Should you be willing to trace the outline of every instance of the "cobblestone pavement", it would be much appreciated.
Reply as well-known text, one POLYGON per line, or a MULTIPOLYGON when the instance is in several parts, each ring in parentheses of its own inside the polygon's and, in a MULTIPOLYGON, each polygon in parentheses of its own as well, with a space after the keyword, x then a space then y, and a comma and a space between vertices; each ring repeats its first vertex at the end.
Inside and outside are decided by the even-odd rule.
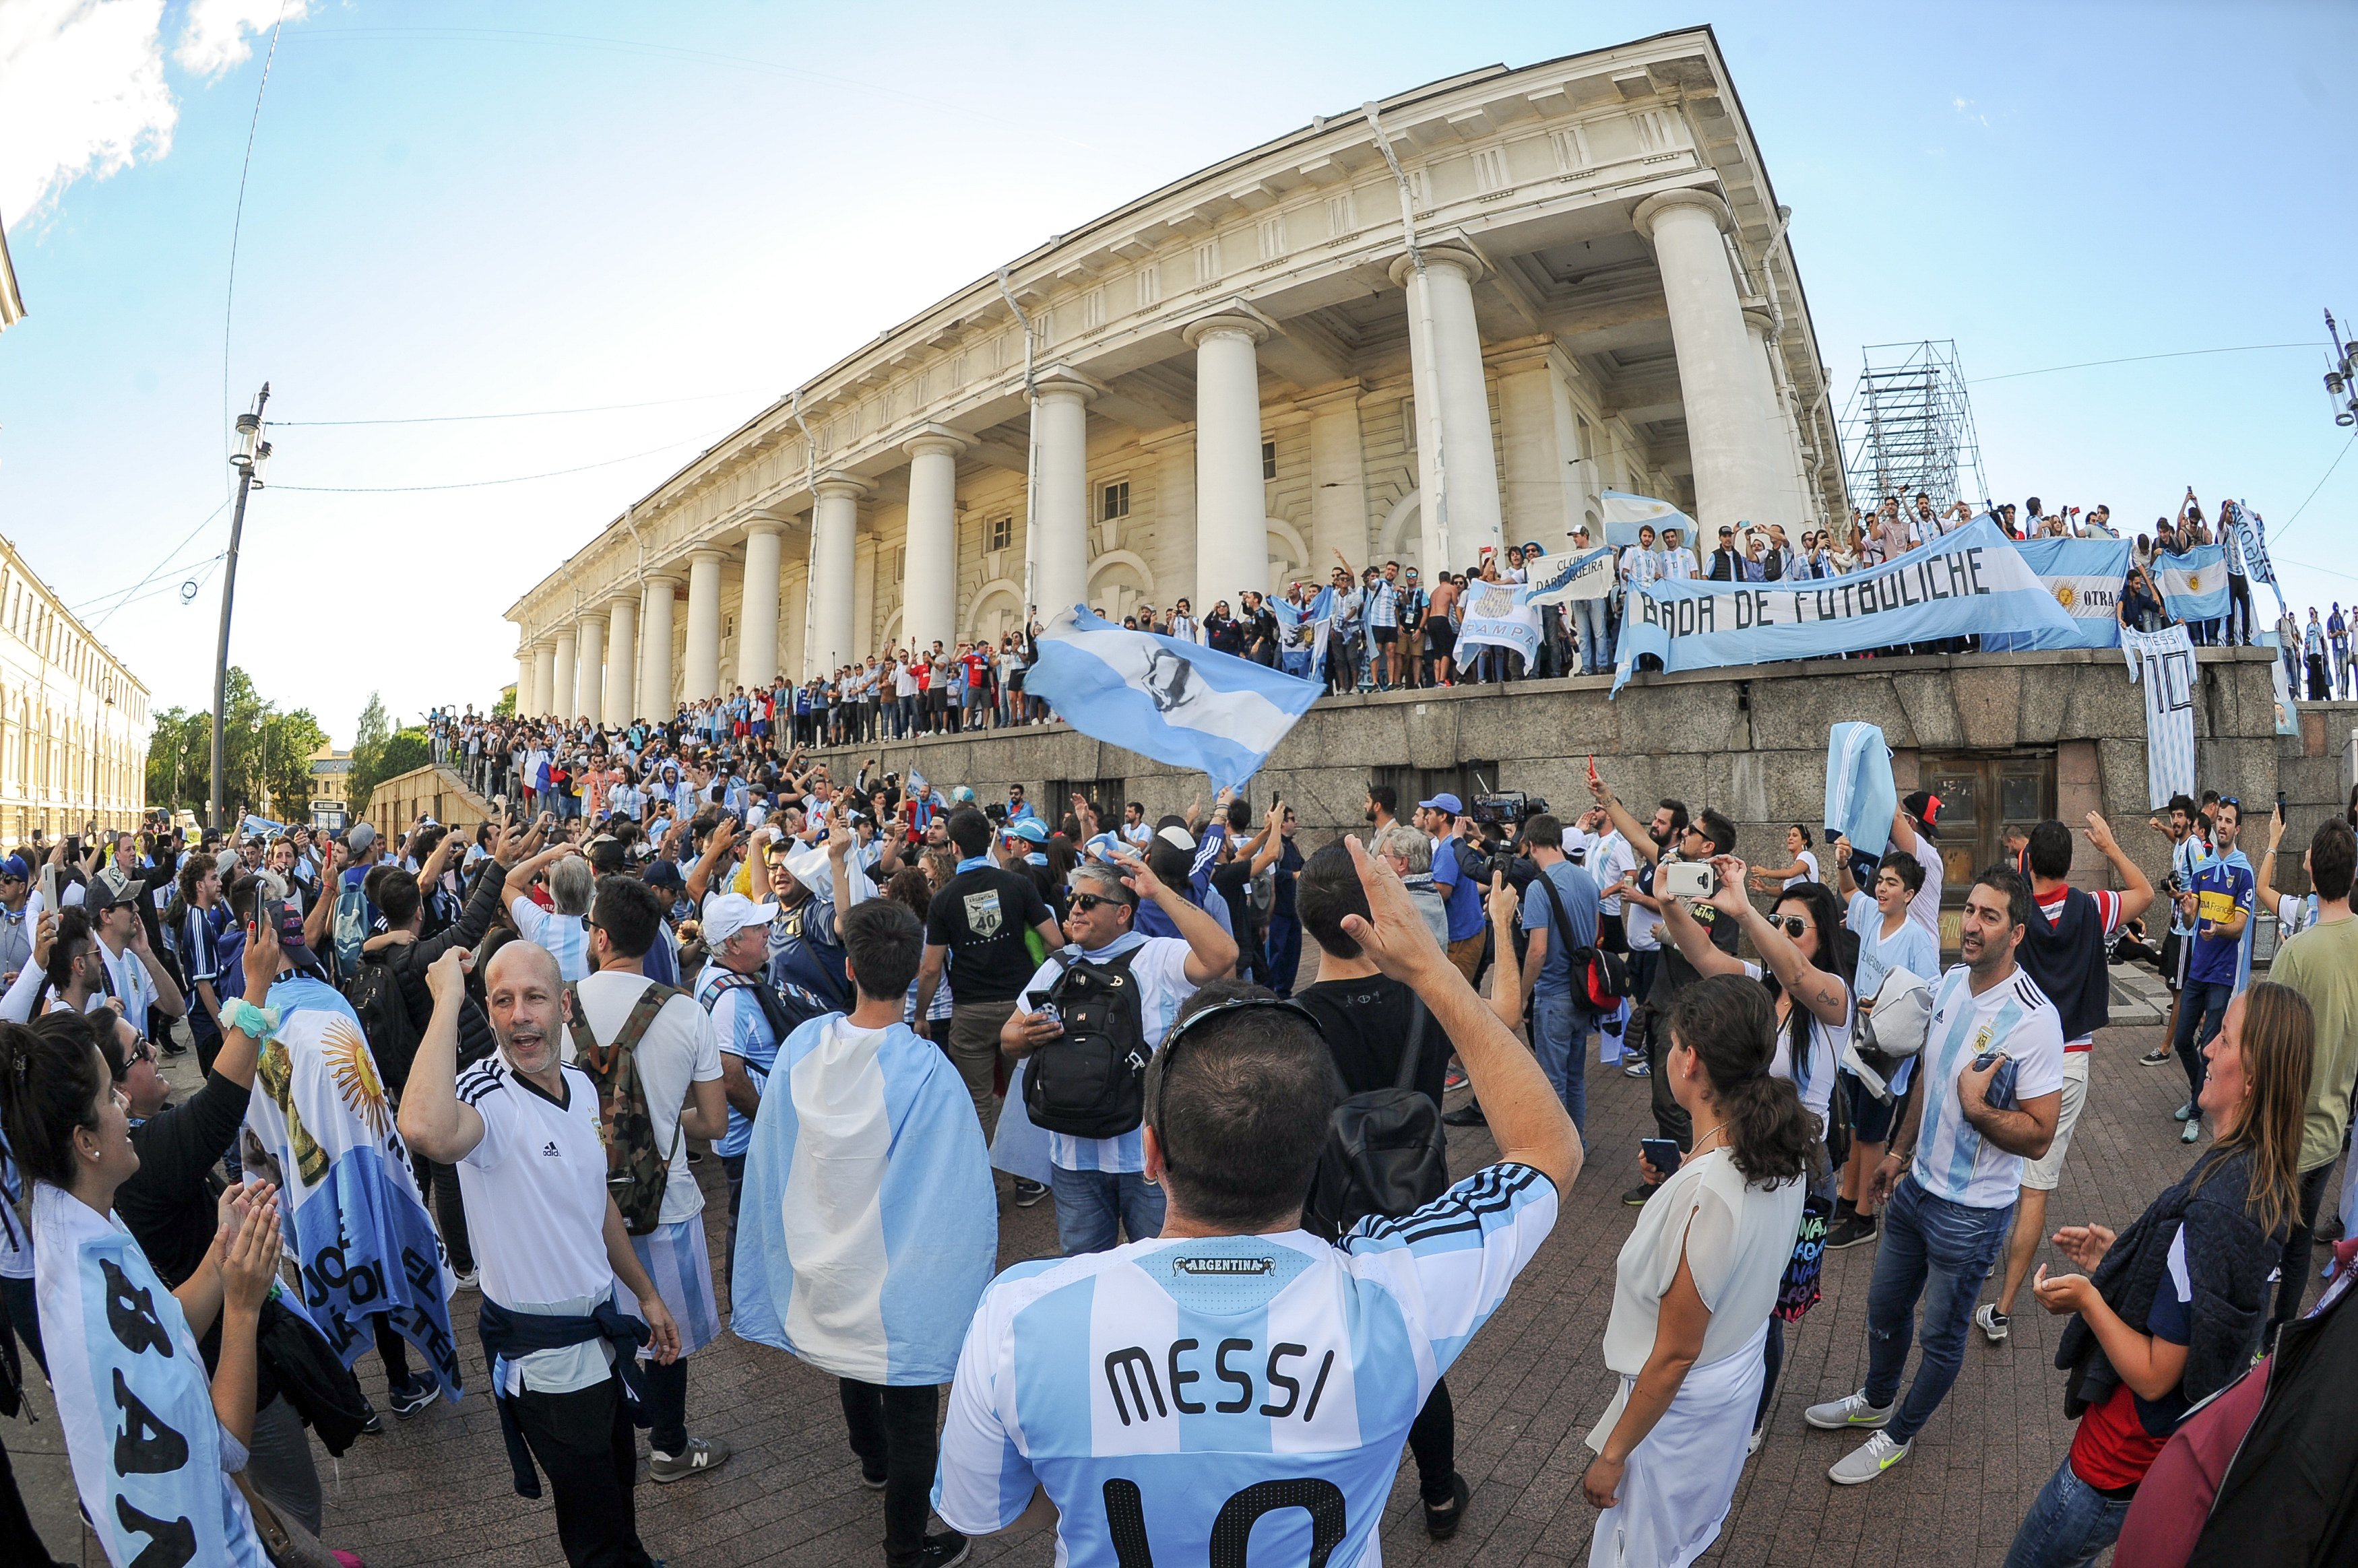
MULTIPOLYGON (((1768 1442, 1747 1469, 1721 1537, 1704 1561, 1733 1565, 1995 1564, 2071 1437, 2051 1358, 2061 1325, 2023 1300, 2009 1343, 1993 1347, 1973 1333, 1958 1383, 1906 1461, 1871 1486, 1837 1489, 1823 1476, 1851 1439, 1805 1428, 1802 1408, 1860 1386, 1866 1361, 1864 1307, 1876 1249, 1869 1245, 1827 1255, 1823 1300, 1790 1336, 1768 1442)), ((1502 1308, 1449 1374, 1458 1421, 1459 1466, 1474 1487, 1469 1515, 1454 1541, 1429 1542, 1417 1514, 1413 1467, 1403 1463, 1383 1530, 1386 1561, 1396 1564, 1545 1565, 1585 1562, 1595 1513, 1578 1491, 1590 1454, 1582 1438, 1611 1391, 1599 1350, 1617 1255, 1635 1215, 1619 1198, 1632 1182, 1639 1138, 1652 1131, 1646 1083, 1590 1067, 1590 1159, 1551 1238, 1502 1308)), ((690 1431, 731 1443, 736 1455, 718 1473, 666 1487, 642 1482, 636 1495, 643 1539, 676 1568, 757 1563, 831 1568, 882 1560, 881 1497, 860 1487, 831 1379, 780 1352, 724 1336, 692 1362, 690 1431)), ((383 1568, 411 1564, 504 1565, 560 1563, 550 1508, 513 1496, 492 1406, 475 1391, 456 1406, 441 1405, 319 1466, 330 1495, 325 1538, 383 1568)), ((2048 1225, 2090 1218, 2123 1227, 2189 1162, 2169 1114, 2185 1094, 2180 1068, 2138 1066, 2159 1030, 2115 1027, 2098 1035, 2093 1088, 2048 1225)), ((1002 1209, 1001 1260, 1005 1264, 1055 1250, 1053 1206, 1002 1209)), ((36 1456, 19 1468, 45 1531, 71 1528, 62 1462, 36 1456)), ((1054 1561, 1051 1539, 979 1541, 973 1561, 1038 1566, 1054 1561)), ((458 1303, 469 1389, 484 1386, 471 1292, 458 1303)), ((1453 1166, 1463 1173, 1495 1152, 1486 1134, 1454 1130, 1453 1166)), ((716 1222, 726 1200, 717 1160, 695 1166, 716 1222)), ((372 1354, 359 1372, 382 1403, 383 1370, 372 1354)), ((12 1454, 26 1429, 5 1428, 12 1454)))

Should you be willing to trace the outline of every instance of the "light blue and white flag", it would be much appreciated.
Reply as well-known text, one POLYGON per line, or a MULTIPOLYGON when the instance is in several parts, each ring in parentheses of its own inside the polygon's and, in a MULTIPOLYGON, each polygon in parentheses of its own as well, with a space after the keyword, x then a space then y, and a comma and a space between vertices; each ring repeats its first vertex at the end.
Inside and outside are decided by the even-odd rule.
POLYGON ((1656 528, 1658 539, 1663 527, 1680 527, 1683 546, 1695 549, 1699 525, 1674 505, 1655 498, 1606 489, 1600 496, 1602 520, 1606 529, 1606 543, 1617 549, 1639 543, 1639 527, 1650 524, 1656 528))
POLYGON ((1266 601, 1281 630, 1281 665, 1287 673, 1308 678, 1314 676, 1322 664, 1330 626, 1333 597, 1331 587, 1320 589, 1308 605, 1297 606, 1276 597, 1266 601))
POLYGON ((2183 622, 2198 622, 2225 617, 2230 611, 2230 596, 2223 546, 2212 544, 2178 554, 2157 554, 2153 577, 2169 612, 2183 622))
POLYGON ((246 1123, 281 1168, 287 1238, 301 1273, 304 1305, 348 1368, 374 1345, 371 1316, 382 1314, 421 1352, 449 1400, 460 1397, 460 1368, 451 1333, 449 1301, 454 1288, 445 1248, 419 1196, 394 1110, 357 1016, 341 994, 321 981, 298 976, 274 983, 266 1001, 283 1022, 261 1054, 246 1123))
POLYGON ((1628 682, 1638 655, 1653 654, 1669 672, 1824 656, 1961 636, 2069 632, 2071 619, 2009 540, 1986 520, 1978 521, 1876 568, 1832 578, 1758 585, 1683 579, 1629 585, 1617 656, 1616 693, 1628 682))
POLYGON ((963 1339, 997 1264, 997 1206, 990 1162, 969 1095, 949 1058, 903 1023, 869 1031, 832 1014, 804 1023, 784 1041, 764 1088, 746 1157, 731 1326, 740 1336, 784 1350, 837 1377, 887 1386, 936 1385, 951 1381, 963 1339))
POLYGON ((114 1568, 157 1563, 268 1568, 269 1560, 225 1459, 205 1368, 181 1307, 123 1224, 46 1181, 36 1184, 32 1208, 38 1311, 55 1397, 81 1507, 114 1568))
POLYGON ((2048 538, 2017 543, 2015 546, 2073 622, 2071 628, 2059 632, 1983 635, 1984 651, 2016 651, 2062 648, 2107 648, 2119 646, 2118 599, 2128 570, 2131 546, 2128 541, 2105 538, 2048 538))
POLYGON ((2227 525, 2237 528, 2241 540, 2244 565, 2251 580, 2266 583, 2274 592, 2281 611, 2286 604, 2265 541, 2265 521, 2244 503, 2230 501, 2225 505, 2227 525))
POLYGON ((1516 593, 1519 603, 1534 606, 1606 598, 1617 581, 1616 550, 1610 546, 1584 552, 1562 552, 1524 558, 1528 582, 1516 593))
POLYGON ((1216 788, 1241 788, 1322 692, 1319 684, 1176 638, 1115 627, 1080 605, 1055 615, 1037 639, 1037 659, 1026 676, 1026 689, 1084 735, 1179 767, 1204 772, 1216 788))
POLYGON ((1455 644, 1461 649, 1478 644, 1494 644, 1520 654, 1527 668, 1536 662, 1542 632, 1539 611, 1520 600, 1524 585, 1472 579, 1459 600, 1461 621, 1455 644))
MULTIPOLYGON (((2300 732, 2298 704, 2292 690, 2288 672, 2281 656, 2271 659, 2270 665, 2275 701, 2275 730, 2279 736, 2298 736, 2300 732)), ((2281 639, 2273 630, 2254 633, 2254 644, 2275 650, 2280 648, 2281 639)))
POLYGON ((291 830, 285 825, 248 813, 242 817, 238 829, 241 838, 259 837, 272 838, 284 836, 291 830))
POLYGON ((1878 726, 1862 721, 1844 721, 1830 727, 1823 816, 1827 829, 1845 836, 1855 849, 1879 858, 1886 849, 1898 800, 1890 765, 1890 751, 1878 726))

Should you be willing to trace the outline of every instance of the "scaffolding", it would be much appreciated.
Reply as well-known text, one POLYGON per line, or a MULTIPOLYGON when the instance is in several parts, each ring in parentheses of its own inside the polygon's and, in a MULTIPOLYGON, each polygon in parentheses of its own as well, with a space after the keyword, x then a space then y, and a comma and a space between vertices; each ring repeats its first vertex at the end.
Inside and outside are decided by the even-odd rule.
POLYGON ((1842 418, 1840 432, 1852 504, 1870 511, 1886 497, 1911 498, 1920 491, 1929 495, 1936 512, 1942 512, 1961 497, 1978 503, 1988 495, 1969 399, 1953 341, 1927 341, 1871 346, 1863 350, 1863 371, 1842 418), (1968 469, 1973 478, 1970 491, 1962 483, 1968 469))

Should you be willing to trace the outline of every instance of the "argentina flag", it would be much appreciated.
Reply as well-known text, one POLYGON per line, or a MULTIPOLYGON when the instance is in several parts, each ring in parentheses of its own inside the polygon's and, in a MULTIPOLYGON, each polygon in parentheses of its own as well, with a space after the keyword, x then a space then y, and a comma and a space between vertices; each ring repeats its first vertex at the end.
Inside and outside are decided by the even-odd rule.
POLYGON ((2157 554, 2154 577, 2169 612, 2182 621, 2196 622, 2222 618, 2229 614, 2230 601, 2223 546, 2213 543, 2181 554, 2157 554))
POLYGON ((2071 621, 2071 627, 2022 633, 1984 633, 1982 644, 1984 651, 2018 651, 2060 648, 2108 648, 2120 646, 2118 613, 2120 592, 2128 570, 2131 545, 2125 540, 2094 538, 2051 538, 2019 542, 2015 547, 2071 621))
POLYGON ((1682 531, 1682 540, 1688 547, 1697 547, 1698 529, 1693 519, 1671 503, 1655 498, 1606 489, 1600 495, 1601 518, 1606 529, 1606 543, 1617 549, 1639 543, 1639 528, 1649 524, 1656 528, 1658 537, 1665 527, 1677 527, 1682 531))
POLYGON ((766 1084, 747 1152, 730 1327, 745 1339, 781 1348, 837 1377, 887 1386, 936 1385, 950 1381, 968 1325, 997 1264, 997 1199, 980 1128, 963 1081, 942 1050, 901 1023, 881 1031, 854 1027, 839 1013, 802 1024, 782 1045, 766 1084))
POLYGON ((1081 606, 1058 613, 1037 638, 1037 660, 1026 676, 1026 690, 1082 734, 1179 767, 1204 772, 1216 788, 1241 788, 1323 690, 1319 684, 1179 639, 1115 627, 1081 606))

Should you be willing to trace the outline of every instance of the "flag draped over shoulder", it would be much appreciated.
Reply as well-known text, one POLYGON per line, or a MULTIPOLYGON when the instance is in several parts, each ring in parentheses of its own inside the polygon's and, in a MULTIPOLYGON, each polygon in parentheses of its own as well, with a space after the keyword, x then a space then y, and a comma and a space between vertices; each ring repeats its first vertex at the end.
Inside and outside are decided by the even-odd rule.
POLYGON ((2222 618, 2229 613, 2230 599, 2223 545, 2212 544, 2181 553, 2163 553, 2156 555, 2154 579, 2170 613, 2180 620, 2193 622, 2222 618))
POLYGON ((1830 727, 1823 816, 1825 827, 1846 837, 1856 850, 1880 857, 1887 846, 1897 803, 1896 786, 1890 770, 1890 752, 1879 726, 1861 721, 1844 721, 1830 727))
POLYGON ((1317 683, 1180 639, 1114 626, 1078 605, 1057 614, 1037 637, 1037 656, 1026 677, 1026 691, 1086 736, 1180 767, 1206 773, 1216 788, 1240 788, 1322 692, 1317 683))
POLYGON ((746 1158, 730 1327, 746 1339, 782 1348, 837 1377, 888 1386, 936 1385, 950 1381, 977 1303, 997 1268, 997 1204, 988 1155, 964 1081, 941 1050, 902 1024, 869 1031, 832 1014, 803 1023, 784 1044, 768 1080, 746 1158))
POLYGON ((2118 612, 2120 594, 2128 571, 2131 546, 2127 540, 2053 538, 2017 543, 2015 547, 2073 623, 2069 628, 2028 633, 1983 634, 1983 651, 2017 651, 2063 648, 2109 648, 2120 645, 2118 612))
POLYGON ((81 1506, 115 1568, 188 1563, 269 1568, 250 1513, 228 1470, 206 1369, 182 1309, 125 1227, 45 1181, 36 1184, 33 1207, 39 1316, 59 1417, 81 1506))
POLYGON ((1680 579, 1629 585, 1617 647, 1615 691, 1628 682, 1639 655, 1652 654, 1669 672, 1823 656, 1975 634, 2065 633, 2071 621, 2010 541, 1986 519, 1977 519, 1948 535, 1868 569, 1827 579, 1798 579, 1778 583, 1736 583, 1680 579))
POLYGON ((460 1368, 450 1328, 447 1254, 416 1188, 406 1148, 361 1025, 346 999, 321 981, 299 977, 276 982, 267 998, 283 1022, 262 1052, 246 1123, 281 1168, 287 1236, 301 1271, 304 1306, 348 1368, 373 1345, 367 1317, 381 1314, 420 1351, 450 1400, 460 1394, 460 1368))

